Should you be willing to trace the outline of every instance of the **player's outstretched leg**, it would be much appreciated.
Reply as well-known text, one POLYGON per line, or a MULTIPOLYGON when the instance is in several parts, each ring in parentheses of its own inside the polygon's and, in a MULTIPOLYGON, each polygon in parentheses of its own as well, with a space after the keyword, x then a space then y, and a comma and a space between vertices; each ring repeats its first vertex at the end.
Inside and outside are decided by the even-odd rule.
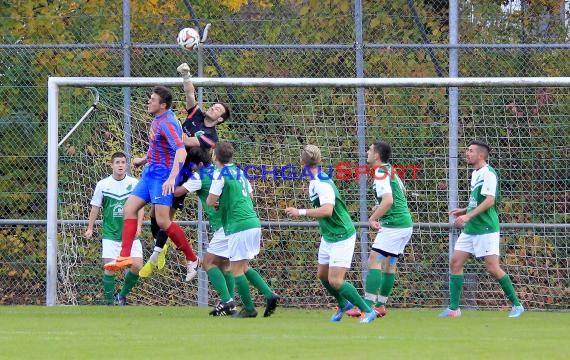
POLYGON ((515 292, 514 287, 510 278, 506 273, 501 278, 497 280, 505 294, 512 304, 512 308, 509 314, 509 317, 514 318, 520 317, 524 311, 524 308, 520 302, 515 292))
POLYGON ((365 314, 360 323, 369 323, 376 319, 376 313, 372 309, 358 293, 356 289, 350 282, 345 280, 342 284, 338 291, 342 296, 350 301, 361 309, 365 314))
POLYGON ((268 317, 272 315, 275 311, 280 297, 276 294, 273 291, 266 282, 256 269, 251 267, 244 273, 249 282, 263 294, 266 300, 266 307, 264 313, 264 317, 268 317))

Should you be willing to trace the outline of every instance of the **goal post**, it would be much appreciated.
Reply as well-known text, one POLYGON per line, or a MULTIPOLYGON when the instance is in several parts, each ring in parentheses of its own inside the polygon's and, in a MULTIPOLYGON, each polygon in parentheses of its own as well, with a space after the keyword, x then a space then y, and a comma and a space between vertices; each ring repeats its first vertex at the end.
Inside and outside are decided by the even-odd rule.
MULTIPOLYGON (((231 129, 224 129, 219 138, 256 149, 257 158, 247 159, 253 165, 295 165, 300 143, 308 141, 316 142, 331 160, 358 165, 356 149, 369 145, 372 140, 382 137, 396 145, 396 157, 404 165, 424 164, 420 179, 409 186, 416 231, 411 244, 409 264, 406 256, 402 261, 402 292, 395 295, 401 306, 441 306, 446 296, 446 273, 449 242, 438 246, 437 242, 449 237, 447 215, 440 215, 449 205, 449 188, 460 189, 459 203, 466 203, 465 185, 468 180, 468 169, 462 164, 455 187, 450 186, 446 165, 459 156, 448 152, 448 138, 490 137, 497 147, 504 145, 517 150, 492 160, 504 163, 501 177, 506 181, 508 202, 502 208, 510 214, 502 219, 502 228, 509 232, 507 266, 527 266, 554 279, 552 287, 557 289, 568 275, 568 269, 559 268, 555 274, 548 274, 547 263, 535 263, 533 253, 545 251, 555 264, 568 254, 567 237, 570 227, 559 207, 560 191, 557 187, 568 188, 568 179, 553 179, 552 187, 547 188, 537 182, 548 182, 546 178, 537 178, 536 191, 546 190, 548 195, 529 197, 544 204, 535 206, 542 212, 534 217, 525 216, 523 178, 519 171, 516 156, 530 156, 554 163, 539 176, 549 177, 560 170, 569 173, 568 160, 554 154, 568 138, 570 127, 562 118, 568 107, 570 81, 569 77, 503 78, 197 78, 192 80, 196 88, 213 89, 238 88, 244 101, 232 105, 231 129), (460 118, 464 122, 455 134, 449 132, 445 88, 464 88, 473 101, 460 108, 460 118), (352 91, 357 88, 367 88, 364 98, 367 124, 364 136, 357 136, 348 120, 355 116, 355 95, 352 91), (547 111, 539 109, 533 114, 533 102, 540 97, 534 88, 555 89, 557 98, 547 111), (545 144, 530 155, 525 151, 533 136, 544 136, 545 144), (437 289, 428 289, 428 280, 418 276, 422 273, 437 280, 437 289), (423 287, 418 291, 406 293, 406 286, 416 283, 423 287), (523 229, 544 231, 544 235, 525 234, 523 229), (261 134, 270 137, 280 137, 278 141, 263 142, 261 134), (521 126, 531 126, 534 119, 538 130, 523 130, 521 126), (501 103, 503 98, 513 99, 513 105, 501 103), (232 124, 235 118, 252 122, 232 124), (421 254, 428 248, 430 258, 421 254), (488 122, 476 123, 488 117, 488 122), (548 143, 555 149, 549 152, 548 143), (437 262, 437 270, 430 265, 437 262), (274 93, 267 89, 280 89, 274 93)), ((274 282, 279 285, 281 277, 289 277, 295 281, 282 290, 291 301, 288 306, 318 306, 307 298, 316 297, 312 277, 304 274, 314 269, 306 261, 316 256, 316 248, 304 245, 304 241, 318 241, 315 222, 291 223, 278 212, 292 201, 302 205, 306 201, 299 192, 290 192, 289 186, 299 186, 296 181, 294 185, 278 183, 263 188, 256 206, 264 227, 266 243, 275 253, 284 252, 288 258, 275 257, 284 270, 273 274, 274 282), (294 232, 290 230, 294 225, 313 230, 294 232), (303 290, 295 291, 288 288, 292 284, 303 290), (311 250, 312 256, 296 256, 311 250)), ((59 190, 60 92, 63 88, 95 87, 101 89, 139 88, 161 85, 182 89, 182 78, 99 78, 49 77, 48 84, 47 251, 46 304, 53 307, 58 301, 58 226, 75 225, 86 219, 78 209, 70 214, 76 218, 58 217, 59 190)), ((483 307, 498 306, 497 294, 486 288, 488 282, 466 277, 466 290, 475 302, 479 300, 483 307), (481 291, 485 298, 478 299, 474 291, 481 291)), ((358 219, 358 203, 370 200, 360 187, 347 183, 338 187, 348 201, 354 219, 358 219)), ((529 295, 534 307, 551 308, 563 296, 553 291, 536 297, 529 295)), ((70 195, 68 201, 85 207, 85 193, 79 200, 70 195)), ((85 192, 84 183, 69 188, 69 193, 85 192)), ((122 111, 119 103, 109 105, 109 114, 122 111)), ((354 270, 365 270, 366 264, 357 263, 354 270)), ((213 101, 223 94, 214 92, 208 98, 213 101)), ((103 106, 112 96, 106 98, 103 89, 101 99, 103 106)), ((358 184, 366 184, 366 177, 358 178, 358 184)), ((524 273, 521 278, 528 279, 533 277, 524 273)), ((90 167, 88 158, 82 167, 90 167)), ((163 290, 171 286, 158 284, 163 290)), ((93 137, 94 142, 106 140, 93 137)), ((142 122, 149 123, 148 115, 142 122)), ((356 223, 363 228, 368 224, 356 223)), ((532 292, 536 286, 524 291, 532 292)), ((263 264, 269 269, 272 263, 263 264)))

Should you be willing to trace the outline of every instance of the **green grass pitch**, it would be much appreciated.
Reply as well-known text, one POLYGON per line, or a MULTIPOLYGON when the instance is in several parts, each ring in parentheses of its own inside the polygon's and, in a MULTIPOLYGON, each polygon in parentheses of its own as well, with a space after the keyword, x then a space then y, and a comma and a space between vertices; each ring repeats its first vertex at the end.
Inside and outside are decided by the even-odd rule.
POLYGON ((357 319, 346 317, 339 323, 330 323, 331 310, 304 310, 279 308, 271 318, 262 318, 262 307, 259 318, 250 319, 208 318, 209 309, 193 307, 152 307, 140 306, 118 307, 90 306, 64 307, 2 306, 0 310, 0 359, 190 359, 453 359, 567 359, 570 355, 570 312, 525 312, 520 319, 509 319, 507 311, 464 311, 462 318, 437 318, 437 310, 408 310, 390 309, 387 316, 367 325, 360 325, 357 319))

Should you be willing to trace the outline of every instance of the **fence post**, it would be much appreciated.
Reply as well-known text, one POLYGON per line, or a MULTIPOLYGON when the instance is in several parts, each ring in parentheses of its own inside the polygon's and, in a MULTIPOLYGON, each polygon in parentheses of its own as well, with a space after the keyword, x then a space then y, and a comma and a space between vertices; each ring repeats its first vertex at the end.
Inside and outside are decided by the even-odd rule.
MULTIPOLYGON (((357 109, 356 107, 357 125, 358 151, 358 159, 359 165, 365 165, 366 161, 365 156, 366 152, 365 133, 366 135, 365 126, 366 126, 364 88, 362 87, 356 87, 356 93, 357 109)), ((363 40, 363 29, 362 20, 363 16, 362 9, 362 0, 355 0, 355 14, 354 18, 355 24, 355 52, 356 78, 364 78, 363 40)), ((367 228, 360 228, 361 258, 361 273, 363 285, 364 284, 367 272, 368 246, 368 232, 367 228)), ((367 178, 362 176, 359 180, 359 221, 363 222, 367 222, 368 218, 368 214, 366 200, 367 178)))
MULTIPOLYGON (((203 207, 201 201, 198 201, 197 216, 198 223, 197 230, 198 228, 197 241, 197 248, 198 256, 203 260, 203 252, 204 246, 207 242, 207 233, 205 230, 203 207)), ((198 306, 207 307, 208 305, 208 280, 206 272, 202 269, 199 269, 198 276, 198 293, 197 300, 198 306)), ((197 46, 198 77, 203 77, 203 70, 204 62, 203 55, 204 51, 202 46, 197 46)), ((201 108, 203 105, 203 87, 198 87, 198 103, 201 108)))
MULTIPOLYGON (((122 43, 123 63, 123 77, 131 77, 131 62, 130 53, 131 49, 130 22, 130 0, 123 0, 123 39, 122 43)), ((124 152, 128 160, 131 158, 132 139, 131 118, 131 87, 125 87, 123 95, 124 111, 123 120, 124 118, 124 129, 125 135, 124 152)), ((131 171, 130 161, 127 161, 127 171, 130 175, 131 171)))
MULTIPOLYGON (((459 92, 458 87, 448 87, 449 98, 449 153, 448 157, 449 165, 448 181, 449 185, 448 200, 448 210, 454 209, 458 207, 458 148, 459 126, 458 120, 459 92)), ((449 4, 449 42, 450 46, 458 44, 459 34, 459 7, 458 0, 451 0, 449 4)), ((449 78, 456 78, 459 74, 458 70, 459 60, 458 48, 451 47, 449 50, 449 78)), ((449 257, 450 261, 457 236, 457 231, 454 227, 450 227, 449 234, 449 257)), ((451 215, 448 220, 451 221, 451 215)))

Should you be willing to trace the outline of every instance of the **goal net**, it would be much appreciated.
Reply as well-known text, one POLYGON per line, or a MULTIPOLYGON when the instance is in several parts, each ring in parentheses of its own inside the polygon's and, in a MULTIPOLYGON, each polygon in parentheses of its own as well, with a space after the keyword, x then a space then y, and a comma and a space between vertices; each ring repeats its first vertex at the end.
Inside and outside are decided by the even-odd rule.
MULTIPOLYGON (((530 308, 567 308, 569 269, 568 190, 570 186, 570 127, 568 119, 570 94, 567 87, 529 87, 485 86, 460 88, 458 134, 450 134, 448 96, 445 87, 367 87, 364 91, 363 117, 359 118, 356 88, 327 86, 280 87, 256 86, 204 87, 204 108, 219 100, 231 104, 232 116, 227 123, 218 127, 219 140, 232 142, 236 150, 235 162, 243 167, 250 165, 259 179, 253 181, 255 207, 264 225, 261 252, 253 264, 282 298, 286 307, 329 307, 333 303, 316 278, 317 252, 320 236, 315 223, 292 224, 283 211, 286 206, 309 207, 300 174, 299 156, 302 145, 312 143, 322 149, 324 169, 334 168, 335 182, 347 203, 354 221, 359 222, 362 202, 370 212, 373 205, 372 195, 362 192, 358 179, 338 180, 335 175, 354 173, 359 162, 364 163, 368 146, 379 138, 393 146, 392 164, 403 166, 408 202, 416 224, 411 241, 399 262, 396 283, 389 302, 392 307, 440 307, 447 304, 450 230, 448 217, 450 189, 449 159, 458 156, 458 198, 460 207, 466 206, 470 171, 463 158, 465 146, 472 138, 488 142, 492 148, 490 163, 499 171, 502 191, 500 214, 502 223, 501 250, 504 269, 511 277, 522 301, 530 308), (455 136, 459 146, 458 154, 449 153, 450 136, 455 136)), ((95 183, 110 174, 110 154, 128 147, 132 156, 143 156, 148 148, 147 133, 151 118, 146 111, 147 94, 151 86, 131 86, 130 110, 125 111, 122 86, 97 86, 100 96, 99 105, 59 148, 57 179, 57 279, 55 299, 56 304, 103 304, 100 226, 90 241, 83 237, 95 183), (125 135, 125 113, 130 116, 130 137, 125 135)), ((197 295, 202 292, 210 305, 217 301, 216 294, 208 286, 205 273, 190 283, 183 282, 185 267, 182 255, 172 250, 168 252, 166 269, 147 279, 141 279, 128 298, 131 304, 184 305, 202 303, 197 295)), ((466 279, 462 302, 466 307, 495 308, 509 305, 496 281, 486 274, 482 261, 470 261, 465 269, 466 279)), ((59 140, 69 131, 90 105, 91 93, 82 87, 60 86, 59 91, 59 140)), ((361 291, 369 244, 373 242, 375 234, 360 222, 352 269, 347 276, 361 291)), ((195 250, 198 246, 198 231, 202 226, 194 222, 198 216, 197 197, 188 195, 184 211, 176 214, 195 250)), ((178 83, 173 87, 175 113, 184 122, 184 96, 178 83)), ((152 248, 153 240, 147 225, 141 235, 146 261, 152 248)), ((452 231, 451 240, 458 234, 452 231)))

